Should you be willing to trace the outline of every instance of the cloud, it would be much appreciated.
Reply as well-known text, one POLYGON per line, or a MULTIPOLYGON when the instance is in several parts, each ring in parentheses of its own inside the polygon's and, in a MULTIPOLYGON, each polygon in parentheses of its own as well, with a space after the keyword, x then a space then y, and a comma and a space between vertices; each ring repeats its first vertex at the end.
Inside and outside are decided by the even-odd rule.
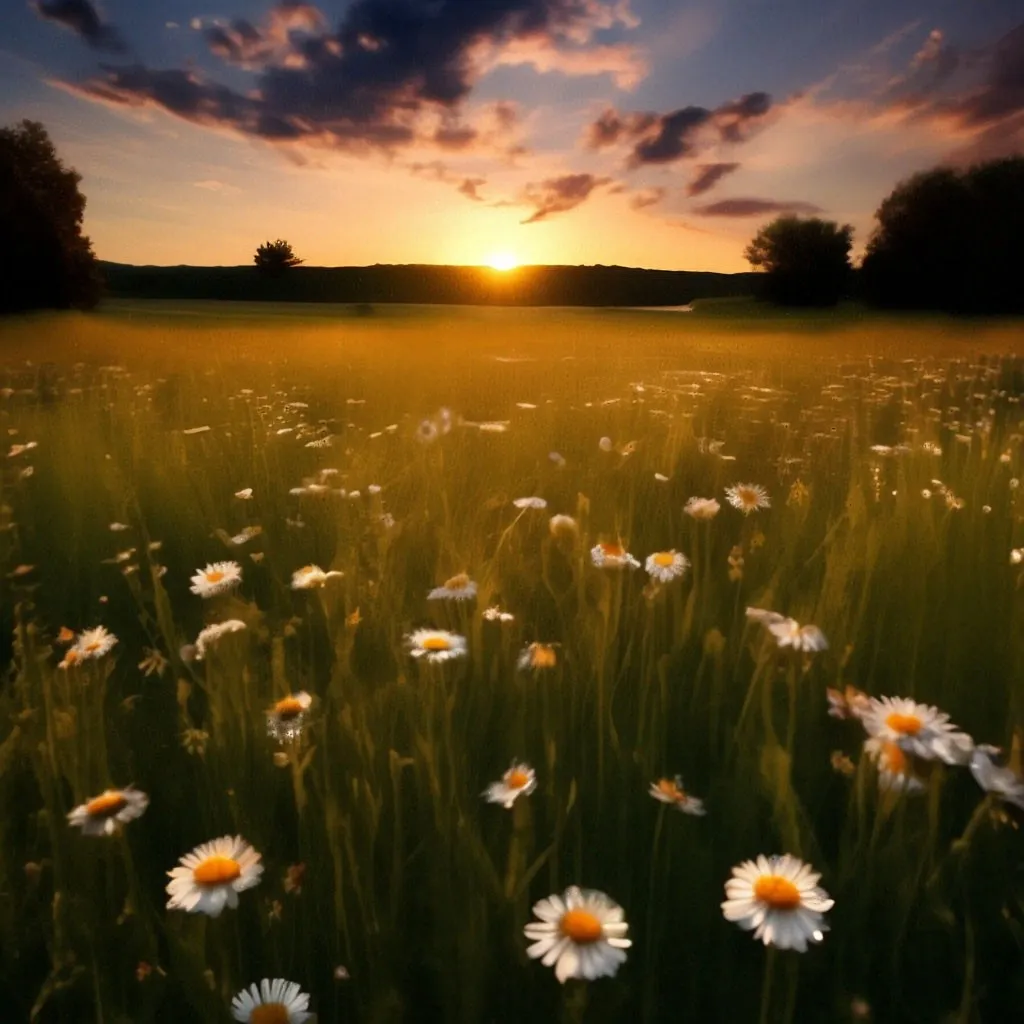
POLYGON ((630 207, 635 210, 639 210, 656 205, 662 201, 666 194, 667 189, 660 187, 645 189, 633 195, 630 200, 630 207))
POLYGON ((260 67, 253 88, 240 93, 186 69, 104 68, 104 74, 72 89, 82 95, 112 104, 156 106, 178 117, 275 141, 302 141, 356 151, 391 149, 418 142, 458 147, 469 136, 457 133, 458 116, 484 69, 480 56, 524 41, 543 47, 584 46, 598 29, 633 23, 628 6, 619 0, 430 0, 355 0, 346 7, 335 30, 324 29, 308 3, 279 3, 261 28, 241 19, 211 28, 200 22, 209 42, 227 61, 260 67))
POLYGON ((477 201, 482 201, 483 197, 478 193, 478 189, 487 183, 486 178, 465 178, 460 184, 457 189, 458 192, 469 199, 477 201))
POLYGON ((967 94, 953 109, 965 126, 978 127, 990 125, 1005 118, 1011 118, 1024 111, 1024 22, 997 41, 989 53, 985 79, 981 87, 967 94))
POLYGON ((237 186, 231 185, 215 179, 206 179, 193 182, 193 186, 199 188, 209 191, 225 194, 236 193, 241 191, 237 186))
POLYGON ((804 214, 817 214, 822 212, 821 208, 812 203, 801 201, 784 201, 756 198, 737 198, 723 200, 694 208, 692 212, 698 215, 708 217, 724 217, 737 218, 759 216, 771 214, 789 215, 804 214))
POLYGON ((695 169, 695 174, 687 186, 686 192, 689 197, 695 197, 711 190, 722 178, 738 169, 741 164, 734 162, 718 162, 720 163, 699 164, 695 169))
POLYGON ((87 0, 38 0, 32 5, 38 14, 45 19, 53 21, 71 30, 92 48, 113 53, 126 53, 127 47, 119 31, 110 23, 104 22, 95 6, 87 0))
POLYGON ((600 149, 626 142, 631 146, 627 164, 632 168, 648 165, 667 164, 695 155, 714 142, 735 143, 742 142, 764 123, 772 109, 772 100, 766 92, 753 92, 713 109, 689 105, 667 113, 646 112, 622 113, 612 108, 607 109, 585 130, 584 141, 589 148, 600 149))
POLYGON ((582 47, 568 48, 554 45, 549 38, 517 39, 501 48, 490 60, 489 67, 530 65, 539 73, 559 72, 571 76, 589 76, 610 75, 619 89, 632 91, 648 73, 648 63, 642 52, 635 46, 625 43, 609 44, 586 48, 582 47))
POLYGON ((538 183, 529 183, 522 192, 522 202, 534 207, 534 212, 520 223, 527 224, 536 223, 554 214, 569 211, 583 203, 596 188, 608 183, 611 179, 604 177, 596 177, 589 173, 576 173, 547 179, 538 183))

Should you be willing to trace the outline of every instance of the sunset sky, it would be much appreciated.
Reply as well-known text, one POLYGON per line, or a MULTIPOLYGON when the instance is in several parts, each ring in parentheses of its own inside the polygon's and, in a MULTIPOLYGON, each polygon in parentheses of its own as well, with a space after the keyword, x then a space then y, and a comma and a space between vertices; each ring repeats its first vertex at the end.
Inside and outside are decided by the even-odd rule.
POLYGON ((31 117, 47 124, 61 155, 83 175, 88 233, 100 258, 142 264, 245 264, 264 238, 286 237, 308 264, 437 263, 579 263, 726 271, 746 270, 742 249, 759 225, 781 212, 814 213, 856 226, 856 249, 866 241, 877 204, 900 178, 940 162, 961 163, 1024 151, 1024 22, 1020 0, 730 0, 324 0, 320 3, 227 0, 4 0, 0 4, 0 124, 31 117))

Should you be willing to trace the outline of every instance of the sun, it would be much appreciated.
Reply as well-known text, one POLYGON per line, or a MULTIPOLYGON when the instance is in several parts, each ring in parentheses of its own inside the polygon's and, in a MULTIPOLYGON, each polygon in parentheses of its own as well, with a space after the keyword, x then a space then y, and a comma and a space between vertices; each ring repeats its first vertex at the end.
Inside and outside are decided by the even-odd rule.
POLYGON ((488 259, 488 264, 492 269, 503 272, 515 269, 518 265, 518 261, 513 253, 506 251, 493 253, 488 259))

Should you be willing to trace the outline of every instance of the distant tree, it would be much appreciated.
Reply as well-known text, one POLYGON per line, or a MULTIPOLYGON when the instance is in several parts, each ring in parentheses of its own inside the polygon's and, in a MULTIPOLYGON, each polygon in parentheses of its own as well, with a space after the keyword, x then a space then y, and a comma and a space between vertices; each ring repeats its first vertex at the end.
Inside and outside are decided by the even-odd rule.
POLYGON ((291 245, 285 240, 279 239, 273 242, 268 241, 258 247, 254 257, 254 263, 259 271, 273 277, 279 276, 291 268, 299 265, 304 261, 295 255, 291 245))
POLYGON ((898 184, 876 212, 877 225, 869 241, 861 272, 861 290, 866 300, 885 307, 921 308, 971 313, 1024 313, 1024 156, 982 163, 964 171, 940 167, 914 176, 898 184))
POLYGON ((43 124, 25 119, 17 125, 0 128, 0 250, 6 253, 0 278, 0 313, 42 308, 90 308, 98 300, 100 288, 99 270, 88 238, 80 232, 86 201, 78 187, 82 177, 61 162, 43 124))
POLYGON ((745 250, 745 257, 754 269, 764 271, 763 296, 782 305, 823 306, 836 304, 848 286, 853 227, 815 218, 803 219, 784 215, 761 229, 745 250))

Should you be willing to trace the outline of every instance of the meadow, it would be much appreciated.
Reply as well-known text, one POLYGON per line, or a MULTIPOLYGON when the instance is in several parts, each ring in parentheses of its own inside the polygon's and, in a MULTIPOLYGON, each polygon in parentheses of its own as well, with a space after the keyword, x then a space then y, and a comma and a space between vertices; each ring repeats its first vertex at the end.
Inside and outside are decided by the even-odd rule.
MULTIPOLYGON (((839 314, 773 315, 746 303, 698 304, 695 313, 379 307, 367 316, 328 306, 120 303, 95 313, 27 317, 0 324, 0 666, 0 997, 3 1021, 229 1022, 235 993, 267 977, 298 982, 319 1022, 588 1022, 983 1022, 1016 1020, 1024 1001, 1024 844, 1021 452, 1024 327, 1018 322, 839 314), (812 865, 830 904, 803 952, 766 944, 722 914, 726 883, 742 861, 785 853, 812 865), (613 977, 565 980, 527 952, 534 904, 575 885, 600 891, 621 907, 632 944, 613 977), (217 917, 168 904, 168 873, 200 843, 238 834, 261 855, 262 875, 217 917), (938 707, 962 732, 934 729, 922 710, 886 714, 885 696, 938 707), (149 798, 133 821, 128 798, 95 799, 130 784, 149 798), (502 779, 509 806, 483 795, 502 779)), ((254 1010, 252 1022, 300 1021, 254 1010)))

